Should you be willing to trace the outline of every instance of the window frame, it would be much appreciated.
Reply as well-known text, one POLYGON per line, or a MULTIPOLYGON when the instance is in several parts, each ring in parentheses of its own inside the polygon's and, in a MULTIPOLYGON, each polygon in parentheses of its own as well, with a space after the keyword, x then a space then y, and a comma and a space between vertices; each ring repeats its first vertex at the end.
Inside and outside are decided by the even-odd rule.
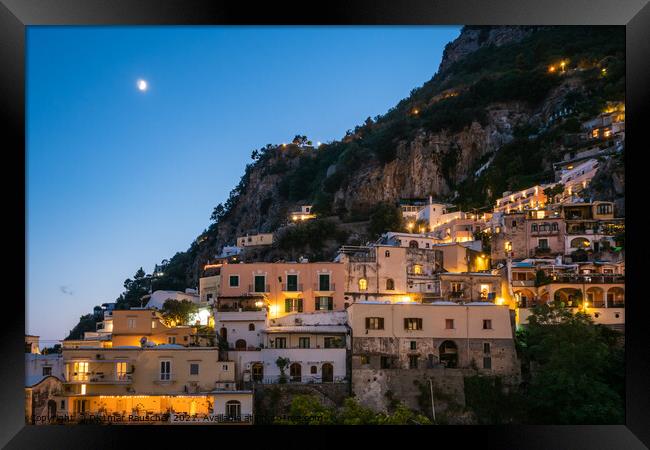
POLYGON ((423 320, 422 318, 412 317, 405 317, 404 320, 404 329, 408 331, 419 331, 423 330, 423 320), (414 328, 413 324, 415 324, 414 328))

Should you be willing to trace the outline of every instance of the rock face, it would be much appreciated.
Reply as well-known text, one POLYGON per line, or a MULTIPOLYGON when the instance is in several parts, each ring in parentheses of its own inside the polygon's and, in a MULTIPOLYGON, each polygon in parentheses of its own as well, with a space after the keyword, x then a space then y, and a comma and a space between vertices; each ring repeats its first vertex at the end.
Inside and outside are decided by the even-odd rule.
POLYGON ((458 38, 446 46, 443 55, 442 61, 439 67, 439 72, 444 72, 448 70, 452 64, 460 60, 469 54, 487 46, 493 45, 497 47, 522 40, 541 27, 509 26, 498 26, 492 27, 484 26, 472 27, 468 26, 463 28, 462 32, 458 38))
MULTIPOLYGON (((195 281, 203 264, 218 253, 224 245, 233 245, 236 237, 250 233, 275 231, 286 222, 289 214, 297 206, 281 188, 289 173, 299 172, 308 158, 314 158, 324 181, 315 193, 322 193, 327 180, 348 173, 346 180, 326 193, 331 196, 331 211, 345 211, 349 220, 365 220, 368 209, 380 201, 395 202, 403 198, 424 198, 431 196, 440 201, 455 201, 459 184, 478 175, 477 169, 485 170, 502 147, 514 139, 515 130, 520 126, 534 134, 544 128, 563 105, 568 95, 585 91, 578 72, 565 76, 559 84, 553 86, 541 101, 527 102, 523 100, 502 102, 491 101, 479 106, 485 115, 452 132, 446 127, 423 127, 418 124, 413 132, 392 135, 387 145, 396 156, 382 161, 373 153, 376 148, 369 144, 361 158, 336 158, 320 161, 317 150, 300 150, 300 156, 291 156, 280 148, 265 153, 264 158, 247 168, 237 195, 230 199, 227 214, 203 234, 192 251, 194 262, 188 270, 188 277, 195 281), (355 161, 351 167, 342 167, 347 160, 355 161)), ((550 28, 514 26, 472 27, 464 27, 459 37, 446 46, 438 72, 428 87, 417 101, 428 107, 447 97, 462 96, 469 86, 463 76, 454 79, 454 64, 484 48, 495 49, 522 41, 534 33, 550 28)), ((624 179, 621 171, 613 173, 603 186, 621 209, 624 192, 624 179)), ((402 101, 383 117, 382 122, 365 121, 372 133, 374 124, 381 130, 402 119, 390 119, 391 111, 408 116, 403 109, 412 107, 408 101, 402 101)), ((338 143, 351 146, 357 138, 363 141, 363 127, 360 133, 349 133, 338 143)), ((464 106, 456 104, 443 114, 452 114, 464 106)), ((299 188, 310 184, 313 179, 300 179, 299 188)), ((551 160, 543 159, 544 168, 549 169, 551 160)), ((314 201, 313 187, 309 201, 314 201)), ((492 194, 489 185, 484 192, 492 194)))
POLYGON ((517 104, 497 105, 489 113, 489 123, 484 127, 475 122, 469 128, 457 133, 449 133, 445 131, 438 133, 421 133, 412 141, 399 143, 397 147, 397 158, 383 166, 375 161, 369 161, 367 165, 356 170, 354 178, 346 188, 336 192, 335 201, 343 204, 348 211, 374 204, 380 201, 394 201, 401 198, 425 198, 431 195, 435 198, 446 198, 452 194, 454 186, 473 174, 471 170, 475 162, 487 153, 491 153, 512 139, 512 132, 515 125, 528 118, 530 113, 517 104), (456 161, 447 178, 443 172, 443 157, 451 152, 456 152, 456 161))

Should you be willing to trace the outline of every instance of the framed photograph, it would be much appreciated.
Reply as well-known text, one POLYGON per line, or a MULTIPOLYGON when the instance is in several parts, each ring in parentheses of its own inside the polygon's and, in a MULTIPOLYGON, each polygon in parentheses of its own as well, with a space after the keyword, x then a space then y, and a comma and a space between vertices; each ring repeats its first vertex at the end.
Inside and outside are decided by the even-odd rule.
POLYGON ((573 449, 648 448, 650 361, 643 295, 644 126, 650 95, 650 7, 645 0, 623 2, 435 1, 333 3, 316 9, 272 4, 256 6, 200 1, 80 1, 0 0, 0 69, 6 148, 7 197, 18 214, 7 214, 6 223, 25 239, 8 265, 17 275, 6 277, 8 286, 23 285, 23 302, 7 295, 0 442, 8 448, 105 448, 143 442, 187 445, 199 436, 220 445, 301 445, 323 447, 364 437, 365 445, 447 440, 496 448, 573 449))

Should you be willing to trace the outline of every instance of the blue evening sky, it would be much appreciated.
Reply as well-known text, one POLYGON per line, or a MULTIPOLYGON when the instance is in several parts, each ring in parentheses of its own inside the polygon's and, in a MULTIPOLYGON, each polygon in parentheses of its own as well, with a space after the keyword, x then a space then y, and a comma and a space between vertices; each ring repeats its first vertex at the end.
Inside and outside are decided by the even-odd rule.
POLYGON ((186 248, 208 225, 213 206, 224 200, 241 175, 253 149, 290 140, 297 134, 305 134, 315 142, 336 140, 370 116, 381 115, 436 73, 445 44, 458 36, 461 27, 27 27, 27 333, 40 335, 44 341, 63 339, 82 315, 91 312, 94 305, 115 300, 123 290, 123 282, 141 266, 150 274, 154 264, 186 248), (147 80, 150 89, 141 93, 135 85, 139 78, 147 80))

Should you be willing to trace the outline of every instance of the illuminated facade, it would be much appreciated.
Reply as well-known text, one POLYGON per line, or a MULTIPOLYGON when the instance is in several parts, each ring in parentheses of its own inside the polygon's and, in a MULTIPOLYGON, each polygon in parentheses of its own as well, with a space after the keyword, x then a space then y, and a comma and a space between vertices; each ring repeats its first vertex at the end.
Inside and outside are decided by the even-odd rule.
POLYGON ((252 419, 252 391, 237 390, 235 379, 235 363, 230 361, 220 361, 218 348, 186 348, 175 345, 164 345, 151 348, 117 347, 106 349, 64 349, 63 356, 65 367, 64 392, 57 400, 60 406, 57 416, 77 420, 92 417, 100 418, 101 422, 176 423, 250 423, 252 419))

